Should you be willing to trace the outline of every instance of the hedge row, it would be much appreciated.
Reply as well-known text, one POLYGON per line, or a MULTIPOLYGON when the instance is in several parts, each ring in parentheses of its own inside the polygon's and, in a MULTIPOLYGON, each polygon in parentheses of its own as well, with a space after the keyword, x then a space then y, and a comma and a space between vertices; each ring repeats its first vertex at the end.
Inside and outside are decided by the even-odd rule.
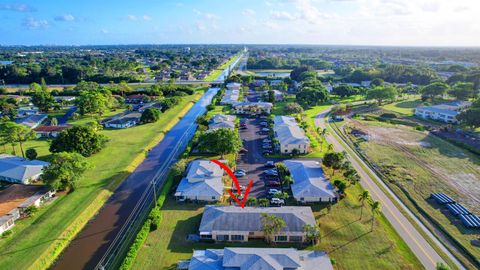
POLYGON ((143 245, 147 238, 149 232, 156 230, 159 226, 162 219, 161 209, 173 184, 174 176, 170 173, 168 176, 166 181, 157 200, 157 205, 153 208, 149 214, 147 219, 141 229, 138 233, 134 241, 130 247, 128 252, 123 261, 120 267, 120 270, 129 270, 133 265, 137 256, 139 251, 143 245))

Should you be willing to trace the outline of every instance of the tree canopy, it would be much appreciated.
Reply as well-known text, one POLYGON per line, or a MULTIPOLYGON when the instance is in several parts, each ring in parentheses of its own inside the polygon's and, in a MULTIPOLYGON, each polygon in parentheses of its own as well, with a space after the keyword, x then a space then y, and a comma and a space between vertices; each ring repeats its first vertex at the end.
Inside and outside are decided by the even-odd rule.
POLYGON ((376 87, 367 91, 367 99, 376 99, 378 102, 380 106, 384 100, 393 100, 397 97, 398 93, 398 89, 396 87, 392 86, 388 85, 390 86, 376 87))
POLYGON ((152 123, 157 122, 160 118, 161 111, 156 108, 147 108, 142 114, 140 120, 143 123, 152 123))
POLYGON ((48 185, 53 188, 62 190, 66 189, 70 189, 72 192, 76 187, 78 182, 81 178, 84 172, 88 169, 92 167, 85 157, 77 153, 60 152, 53 154, 53 157, 49 165, 44 168, 42 176, 42 180, 48 185))
POLYGON ((38 107, 40 111, 44 112, 48 112, 55 102, 55 100, 52 95, 45 86, 43 87, 35 83, 30 84, 30 89, 33 90, 33 95, 32 93, 31 101, 34 105, 38 107))
POLYGON ((50 152, 54 153, 65 152, 76 152, 86 157, 90 156, 100 151, 104 146, 107 140, 105 136, 96 132, 92 127, 84 126, 75 126, 61 132, 58 137, 51 142, 50 147, 50 152))
POLYGON ((422 96, 432 99, 431 98, 442 96, 446 94, 449 89, 450 88, 448 84, 441 82, 435 82, 430 84, 429 84, 422 88, 421 93, 422 91, 422 96))
POLYGON ((460 100, 466 100, 469 98, 474 98, 475 94, 474 93, 474 84, 470 82, 457 82, 448 93, 452 96, 460 100))
POLYGON ((205 132, 200 135, 199 142, 199 148, 203 151, 216 153, 221 155, 223 159, 224 154, 237 152, 241 148, 242 144, 240 137, 237 131, 233 129, 220 128, 212 131, 205 132))

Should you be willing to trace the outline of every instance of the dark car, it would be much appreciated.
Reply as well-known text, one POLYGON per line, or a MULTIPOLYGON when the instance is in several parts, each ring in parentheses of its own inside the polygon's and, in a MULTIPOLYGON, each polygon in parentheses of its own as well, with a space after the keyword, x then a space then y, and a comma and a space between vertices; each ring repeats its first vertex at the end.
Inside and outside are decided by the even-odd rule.
POLYGON ((271 154, 274 152, 271 150, 265 149, 261 152, 264 154, 271 154))
POLYGON ((268 181, 268 186, 274 187, 278 187, 280 186, 280 182, 276 181, 268 181))
POLYGON ((246 153, 249 151, 247 149, 243 148, 242 147, 239 151, 239 153, 246 153))

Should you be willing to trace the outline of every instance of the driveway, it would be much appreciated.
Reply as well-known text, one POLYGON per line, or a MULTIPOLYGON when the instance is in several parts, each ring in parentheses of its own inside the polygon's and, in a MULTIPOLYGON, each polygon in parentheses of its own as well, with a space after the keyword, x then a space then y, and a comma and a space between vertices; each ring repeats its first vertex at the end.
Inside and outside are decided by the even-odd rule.
POLYGON ((262 155, 262 140, 268 137, 267 134, 260 134, 260 123, 262 119, 257 118, 253 119, 241 117, 245 122, 248 128, 244 129, 239 129, 239 133, 241 138, 244 143, 244 148, 248 150, 248 152, 239 154, 237 161, 237 169, 242 169, 246 170, 247 176, 238 178, 240 185, 247 186, 250 180, 253 180, 253 184, 251 189, 249 195, 256 198, 266 197, 266 187, 261 175, 265 169, 264 164, 269 160, 262 155))

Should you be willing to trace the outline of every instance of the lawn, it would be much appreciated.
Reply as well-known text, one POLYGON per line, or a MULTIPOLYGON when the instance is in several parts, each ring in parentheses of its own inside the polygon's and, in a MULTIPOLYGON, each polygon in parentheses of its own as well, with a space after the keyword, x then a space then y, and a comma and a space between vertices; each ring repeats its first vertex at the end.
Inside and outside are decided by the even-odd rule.
POLYGON ((443 208, 428 199, 431 193, 436 192, 446 193, 475 213, 480 213, 480 206, 479 202, 480 192, 478 185, 480 178, 480 158, 476 155, 454 145, 435 136, 413 130, 411 127, 368 121, 362 123, 372 129, 380 131, 375 136, 376 140, 364 141, 353 138, 367 158, 371 162, 382 172, 386 183, 419 218, 424 219, 419 209, 427 214, 476 258, 480 258, 480 250, 472 246, 470 241, 479 237, 478 233, 473 230, 466 229, 459 220, 454 218, 443 208), (388 133, 394 136, 393 140, 389 138, 388 133))
MULTIPOLYGON (((163 138, 164 133, 170 129, 178 120, 181 115, 185 114, 195 101, 199 99, 204 91, 198 91, 194 95, 183 98, 180 104, 164 113, 158 123, 138 126, 133 128, 121 130, 105 130, 101 132, 110 138, 104 150, 87 159, 96 166, 86 173, 80 182, 77 189, 69 195, 59 197, 55 202, 41 210, 35 217, 19 221, 13 230, 13 234, 8 238, 0 240, 0 269, 25 269, 34 264, 33 268, 47 268, 53 258, 57 256, 73 237, 100 208, 115 188, 143 159, 145 151, 163 138)), ((36 148, 42 158, 48 158, 48 141, 33 141, 26 144, 36 148)), ((75 124, 84 124, 81 120, 75 124)))
MULTIPOLYGON (((364 217, 362 221, 358 221, 360 214, 360 205, 356 199, 361 189, 358 185, 349 189, 347 198, 332 206, 329 214, 325 204, 313 207, 315 216, 320 225, 323 237, 321 242, 314 247, 307 247, 328 251, 330 257, 336 260, 335 269, 421 269, 422 267, 415 257, 383 217, 377 217, 377 222, 372 233, 370 230, 370 215, 368 210, 364 210, 364 217)), ((214 244, 190 242, 185 239, 188 234, 197 233, 203 211, 203 205, 190 203, 177 203, 173 197, 169 195, 162 209, 162 221, 159 229, 149 234, 148 238, 139 253, 132 269, 175 269, 177 261, 189 259, 192 255, 193 250, 212 248, 222 248, 226 246, 245 247, 270 247, 263 241, 243 243, 214 244)), ((291 247, 287 245, 276 245, 276 247, 291 247)), ((299 248, 306 248, 302 246, 292 246, 299 248)))
POLYGON ((403 115, 410 116, 414 114, 414 109, 418 106, 422 104, 422 102, 419 96, 413 96, 401 101, 388 104, 382 106, 384 109, 398 113, 403 115))
POLYGON ((235 55, 230 58, 230 59, 223 63, 215 69, 206 77, 205 77, 204 81, 213 81, 217 80, 217 79, 227 67, 233 63, 239 55, 240 54, 235 54, 235 55))
POLYGON ((362 100, 365 100, 366 97, 363 95, 354 95, 347 97, 342 97, 335 95, 331 95, 330 98, 332 101, 340 103, 349 103, 362 100))

